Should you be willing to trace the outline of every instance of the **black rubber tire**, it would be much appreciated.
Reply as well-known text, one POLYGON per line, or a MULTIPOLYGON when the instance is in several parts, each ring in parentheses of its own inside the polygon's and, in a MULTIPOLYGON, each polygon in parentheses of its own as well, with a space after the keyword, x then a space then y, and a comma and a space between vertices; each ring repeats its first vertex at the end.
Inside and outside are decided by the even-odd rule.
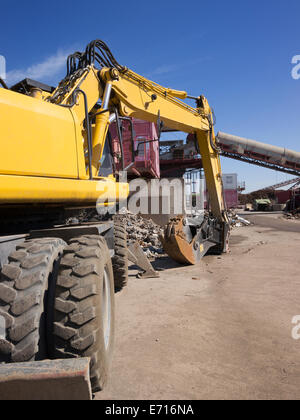
POLYGON ((114 285, 113 272, 110 254, 105 240, 101 236, 89 235, 70 240, 70 244, 64 251, 57 279, 53 331, 54 340, 52 357, 57 358, 91 357, 90 377, 93 392, 97 392, 103 389, 107 381, 110 368, 114 343, 114 285), (110 328, 106 343, 105 338, 104 318, 102 310, 105 272, 109 283, 107 294, 110 305, 110 328))
POLYGON ((128 258, 127 237, 127 233, 125 223, 120 220, 116 219, 114 221, 114 234, 115 246, 114 248, 115 254, 112 260, 114 276, 115 287, 115 291, 118 292, 127 286, 128 282, 128 258))
POLYGON ((8 363, 41 360, 48 357, 47 350, 46 315, 47 309, 47 291, 50 282, 55 281, 54 277, 63 251, 67 244, 60 239, 50 238, 28 240, 17 247, 15 252, 10 255, 8 263, 2 267, 0 282, 0 315, 5 322, 5 337, 0 337, 0 362, 8 363))

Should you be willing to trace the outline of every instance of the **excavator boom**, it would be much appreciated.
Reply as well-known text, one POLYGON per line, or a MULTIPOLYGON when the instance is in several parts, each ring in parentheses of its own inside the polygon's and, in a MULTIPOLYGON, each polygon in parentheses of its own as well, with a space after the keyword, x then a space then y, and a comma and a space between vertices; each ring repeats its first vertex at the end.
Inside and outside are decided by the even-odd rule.
POLYGON ((85 120, 87 110, 90 120, 95 122, 90 139, 90 164, 92 172, 89 177, 95 177, 98 172, 109 124, 115 121, 119 122, 120 117, 126 118, 130 117, 161 124, 171 129, 194 134, 197 140, 202 157, 210 198, 212 215, 220 221, 228 221, 225 210, 223 195, 222 177, 219 153, 213 127, 213 114, 204 95, 196 98, 197 107, 193 108, 179 99, 188 97, 187 93, 163 87, 141 76, 121 65, 117 62, 104 42, 100 41, 93 41, 87 48, 85 52, 81 54, 77 53, 68 59, 68 74, 55 91, 47 100, 63 107, 69 107, 82 124, 85 120), (101 107, 95 107, 100 97, 101 107), (95 69, 97 64, 100 69, 95 69))
POLYGON ((116 121, 122 144, 120 125, 121 118, 134 118, 159 124, 159 131, 163 125, 172 130, 182 131, 194 135, 202 157, 202 162, 205 173, 210 203, 210 215, 196 229, 192 229, 194 235, 190 238, 191 229, 187 226, 183 231, 182 227, 183 219, 168 227, 163 241, 165 250, 176 260, 194 264, 202 258, 210 247, 216 248, 222 251, 227 247, 229 231, 228 219, 223 194, 222 176, 218 146, 216 142, 213 125, 213 113, 205 97, 201 96, 196 98, 196 109, 190 106, 181 100, 188 97, 188 93, 163 87, 118 64, 106 45, 101 41, 94 41, 87 48, 84 54, 69 57, 68 74, 53 94, 48 100, 64 107, 70 107, 79 120, 83 122, 85 114, 89 113, 89 119, 95 123, 86 140, 89 158, 86 164, 89 168, 89 175, 92 180, 97 175, 107 133, 110 123, 116 121), (95 98, 100 95, 101 99, 101 106, 95 107, 95 98))

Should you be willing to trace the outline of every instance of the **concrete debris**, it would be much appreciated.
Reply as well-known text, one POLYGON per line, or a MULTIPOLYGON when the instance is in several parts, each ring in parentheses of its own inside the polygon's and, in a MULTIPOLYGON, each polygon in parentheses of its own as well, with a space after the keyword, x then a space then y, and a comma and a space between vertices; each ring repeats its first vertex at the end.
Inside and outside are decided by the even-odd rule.
POLYGON ((128 237, 128 242, 138 242, 141 246, 149 259, 155 259, 165 255, 160 239, 164 232, 163 228, 155 224, 152 219, 146 219, 139 215, 134 214, 127 211, 126 209, 122 209, 119 213, 119 217, 122 217, 126 225, 128 237))
MULTIPOLYGON (((160 236, 164 234, 164 229, 158 225, 157 225, 150 219, 146 219, 139 215, 129 212, 125 207, 118 212, 117 218, 123 220, 127 230, 128 238, 128 242, 131 243, 138 242, 143 249, 147 257, 151 260, 155 260, 155 259, 165 255, 160 239, 160 236)), ((96 223, 102 220, 102 216, 97 213, 93 208, 89 210, 83 210, 77 219, 69 217, 67 225, 90 222, 96 223)))

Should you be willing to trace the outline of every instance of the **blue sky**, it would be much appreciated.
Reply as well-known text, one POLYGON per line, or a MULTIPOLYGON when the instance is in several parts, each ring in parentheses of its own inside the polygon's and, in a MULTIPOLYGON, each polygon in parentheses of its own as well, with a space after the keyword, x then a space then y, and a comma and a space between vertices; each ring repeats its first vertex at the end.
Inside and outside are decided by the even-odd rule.
MULTIPOLYGON (((274 1, 216 1, 211 2, 166 0, 162 1, 139 1, 89 2, 64 0, 47 2, 29 1, 13 4, 5 1, 1 7, 2 21, 0 31, 2 41, 0 49, 0 54, 6 56, 8 80, 12 82, 28 75, 50 84, 56 84, 65 74, 65 56, 70 52, 83 48, 90 41, 99 37, 108 43, 119 62, 167 87, 188 91, 192 95, 204 94, 215 111, 217 118, 217 130, 251 138, 300 151, 300 80, 294 80, 291 76, 293 56, 300 55, 300 0, 274 1)), ((238 172, 240 180, 245 180, 249 191, 288 179, 287 175, 222 158, 224 172, 238 172)))

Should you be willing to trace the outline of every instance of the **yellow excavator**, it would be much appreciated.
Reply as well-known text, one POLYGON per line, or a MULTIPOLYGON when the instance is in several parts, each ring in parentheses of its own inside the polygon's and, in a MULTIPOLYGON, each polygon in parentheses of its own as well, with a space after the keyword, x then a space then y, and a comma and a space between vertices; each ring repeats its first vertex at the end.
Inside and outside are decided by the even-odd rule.
POLYGON ((0 79, 0 140, 1 144, 0 167, 0 254, 1 268, 0 293, 0 398, 82 398, 102 389, 108 377, 114 341, 114 292, 126 285, 128 268, 126 242, 126 230, 117 217, 111 218, 106 216, 101 220, 70 223, 81 212, 100 206, 109 208, 127 199, 129 192, 128 184, 120 182, 120 174, 106 163, 111 152, 109 129, 111 123, 117 123, 120 142, 122 147, 122 120, 134 118, 157 123, 160 130, 163 124, 168 128, 194 134, 200 150, 208 188, 211 209, 199 226, 188 226, 183 218, 173 220, 165 231, 164 246, 169 255, 184 263, 196 263, 210 250, 221 253, 227 250, 230 227, 224 202, 219 152, 214 133, 212 112, 204 96, 195 97, 196 108, 189 106, 183 100, 189 97, 187 93, 163 87, 137 74, 118 63, 104 42, 97 40, 88 45, 84 52, 77 52, 67 58, 67 75, 55 89, 27 78, 9 89, 0 79), (75 386, 83 386, 81 394, 75 386))

